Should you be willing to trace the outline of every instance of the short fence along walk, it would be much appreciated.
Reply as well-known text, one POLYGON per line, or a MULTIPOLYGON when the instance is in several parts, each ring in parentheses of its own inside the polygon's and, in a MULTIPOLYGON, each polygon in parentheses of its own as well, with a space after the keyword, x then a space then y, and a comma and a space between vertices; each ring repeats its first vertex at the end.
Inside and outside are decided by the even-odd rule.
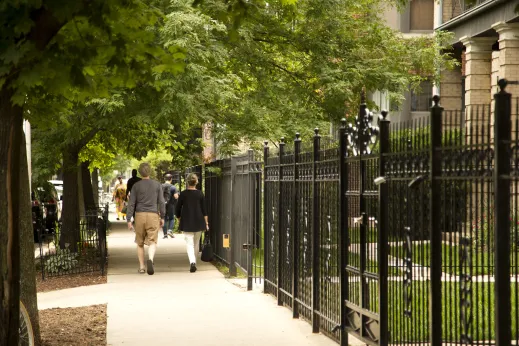
MULTIPOLYGON (((220 235, 231 232, 238 239, 240 231, 247 235, 248 243, 239 250, 247 252, 248 263, 263 269, 252 274, 250 265, 242 268, 252 278, 263 277, 264 292, 276 297, 278 304, 292 308, 294 318, 308 319, 314 332, 322 332, 345 346, 350 334, 372 345, 454 344, 459 345, 519 345, 519 102, 505 91, 506 81, 502 80, 493 111, 490 105, 472 106, 464 111, 443 111, 436 96, 429 116, 402 123, 391 124, 384 111, 379 118, 378 127, 373 126, 373 114, 362 104, 353 125, 343 122, 337 141, 321 136, 316 128, 313 141, 304 141, 297 133, 293 142, 282 139, 276 152, 265 144, 263 163, 263 196, 260 187, 258 163, 254 165, 255 188, 248 189, 243 198, 249 200, 246 209, 236 213, 223 209, 236 207, 233 198, 220 198, 230 192, 235 197, 234 185, 223 184, 226 175, 215 174, 215 166, 226 166, 222 161, 206 165, 205 184, 212 224, 219 228, 213 236, 217 242, 220 235), (236 220, 244 217, 253 220, 250 227, 234 227, 236 220), (260 220, 259 201, 262 201, 262 226, 260 220)), ((231 243, 225 262, 240 244, 231 243)))

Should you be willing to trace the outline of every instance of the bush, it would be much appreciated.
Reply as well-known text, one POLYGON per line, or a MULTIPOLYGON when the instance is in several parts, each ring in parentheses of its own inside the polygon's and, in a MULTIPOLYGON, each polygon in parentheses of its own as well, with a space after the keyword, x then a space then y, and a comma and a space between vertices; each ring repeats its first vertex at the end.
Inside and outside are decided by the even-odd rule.
POLYGON ((79 254, 71 252, 68 248, 64 249, 56 248, 56 254, 50 255, 52 256, 45 261, 45 266, 48 272, 51 273, 57 274, 57 273, 69 271, 73 269, 77 266, 78 262, 77 258, 79 254))

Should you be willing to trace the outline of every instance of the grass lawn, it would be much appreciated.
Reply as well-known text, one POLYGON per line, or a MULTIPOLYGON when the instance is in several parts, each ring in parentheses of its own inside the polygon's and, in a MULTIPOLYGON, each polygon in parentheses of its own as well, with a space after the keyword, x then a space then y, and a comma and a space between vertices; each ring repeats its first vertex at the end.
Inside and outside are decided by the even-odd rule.
MULTIPOLYGON (((492 274, 494 273, 494 254, 487 252, 481 252, 471 251, 471 266, 466 265, 464 270, 469 272, 472 276, 492 274), (470 268, 472 268, 472 272, 470 272, 470 268)), ((450 274, 459 275, 461 272, 460 259, 460 248, 456 245, 452 245, 442 244, 442 258, 443 272, 450 274)), ((414 243, 412 246, 412 262, 426 267, 430 266, 430 243, 414 243)), ((405 258, 405 249, 403 245, 391 246, 390 255, 400 258, 405 258)), ((512 274, 517 274, 519 271, 515 264, 518 260, 513 255, 511 261, 512 265, 511 270, 512 274)))
MULTIPOLYGON (((429 339, 428 312, 429 281, 419 282, 415 281, 411 285, 410 293, 411 301, 410 308, 411 312, 410 316, 405 316, 404 284, 400 282, 389 282, 389 326, 391 342, 423 342, 429 339)), ((472 294, 470 301, 468 331, 473 341, 495 340, 494 319, 494 283, 471 283, 472 294)), ((443 340, 447 342, 460 341, 462 332, 461 311, 461 288, 460 283, 450 282, 444 282, 442 288, 442 324, 443 340)), ((517 303, 516 296, 518 288, 516 284, 512 284, 512 337, 517 339, 518 335, 517 303)))

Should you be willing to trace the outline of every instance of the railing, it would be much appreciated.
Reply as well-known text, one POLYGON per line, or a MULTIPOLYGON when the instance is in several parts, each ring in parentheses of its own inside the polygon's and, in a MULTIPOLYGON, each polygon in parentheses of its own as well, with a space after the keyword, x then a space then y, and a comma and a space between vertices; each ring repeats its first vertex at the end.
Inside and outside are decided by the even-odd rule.
MULTIPOLYGON (((452 0, 450 4, 451 8, 450 6, 449 12, 445 12, 443 13, 448 13, 450 17, 449 18, 445 18, 445 21, 452 19, 466 12, 467 12, 484 3, 491 1, 492 0, 452 0)), ((444 1, 444 7, 446 3, 444 1)))
POLYGON ((79 228, 76 233, 77 242, 74 246, 60 247, 60 240, 63 230, 59 222, 56 226, 56 231, 51 234, 39 234, 40 260, 40 268, 42 279, 55 276, 60 276, 99 271, 103 276, 105 272, 108 254, 107 245, 107 232, 109 227, 108 216, 108 203, 107 205, 91 210, 80 216, 79 228))

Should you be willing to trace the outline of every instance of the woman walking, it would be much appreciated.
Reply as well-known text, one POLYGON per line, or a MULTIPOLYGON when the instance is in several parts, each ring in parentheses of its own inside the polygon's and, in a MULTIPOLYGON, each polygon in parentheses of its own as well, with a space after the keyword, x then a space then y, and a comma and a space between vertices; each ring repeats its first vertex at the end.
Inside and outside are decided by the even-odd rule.
POLYGON ((117 220, 120 220, 121 216, 124 220, 125 215, 122 213, 125 202, 126 194, 126 186, 123 182, 123 178, 122 176, 118 176, 118 182, 115 187, 113 194, 112 203, 115 199, 117 215, 117 220))
POLYGON ((208 218, 205 206, 205 199, 203 193, 195 188, 198 183, 198 178, 196 174, 192 173, 187 176, 187 189, 181 192, 176 205, 175 214, 179 221, 179 230, 183 232, 186 240, 186 248, 190 263, 190 272, 194 272, 197 270, 196 265, 196 256, 199 251, 199 244, 202 231, 209 230, 208 218))

